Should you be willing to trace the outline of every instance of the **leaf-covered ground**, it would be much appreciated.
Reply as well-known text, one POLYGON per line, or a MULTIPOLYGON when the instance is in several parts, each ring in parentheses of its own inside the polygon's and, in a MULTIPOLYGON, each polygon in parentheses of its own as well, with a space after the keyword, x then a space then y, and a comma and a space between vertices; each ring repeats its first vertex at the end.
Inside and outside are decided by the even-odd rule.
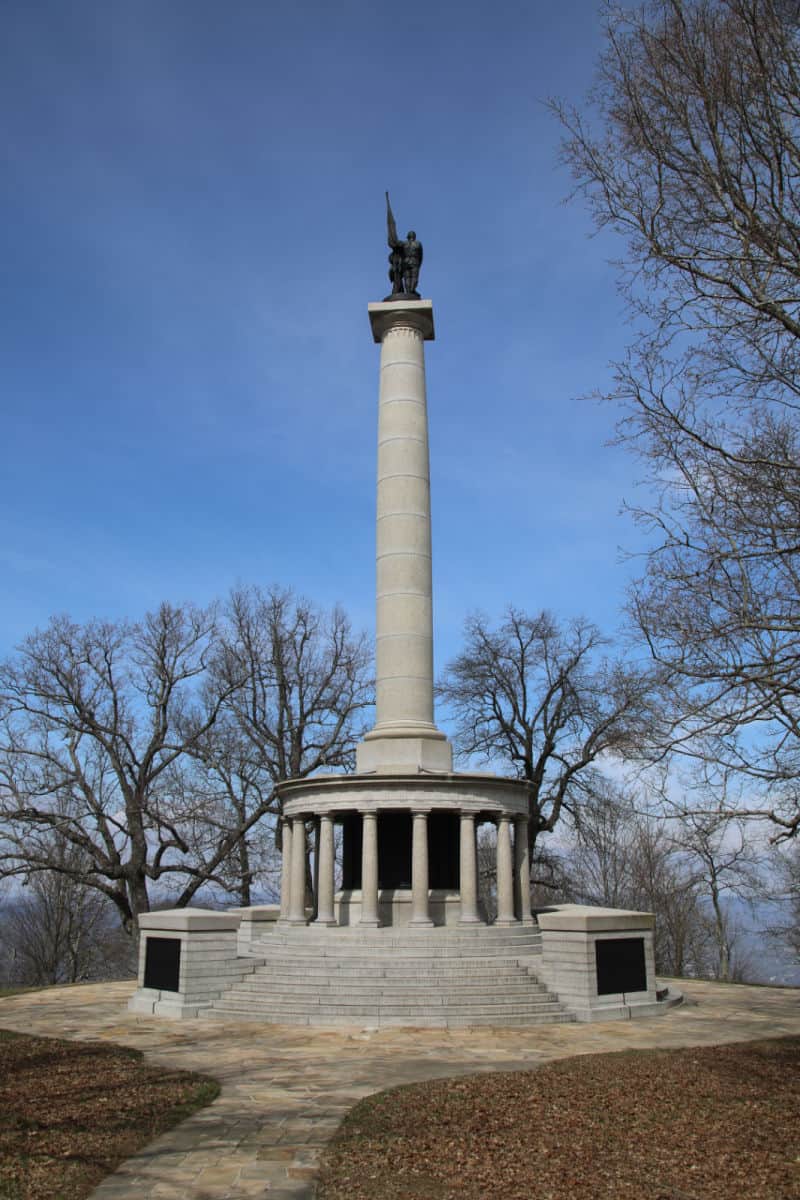
POLYGON ((642 1200, 792 1200, 800 1197, 800 1038, 786 1038, 696 1049, 597 1055, 556 1062, 533 1071, 479 1075, 408 1086, 369 1097, 352 1110, 323 1160, 319 1200, 642 1200))
POLYGON ((29 1037, 0 1031, 0 1200, 76 1200, 87 1195, 101 1178, 148 1141, 215 1098, 219 1090, 216 1081, 188 1073, 164 1070, 144 1063, 140 1052, 101 1043, 64 1042, 54 1039, 29 1037))

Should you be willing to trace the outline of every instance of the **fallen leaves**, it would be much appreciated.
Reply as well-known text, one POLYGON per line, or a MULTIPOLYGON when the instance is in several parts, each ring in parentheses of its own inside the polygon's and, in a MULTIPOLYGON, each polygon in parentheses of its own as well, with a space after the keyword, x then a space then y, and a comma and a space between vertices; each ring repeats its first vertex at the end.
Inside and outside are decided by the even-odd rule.
POLYGON ((139 1052, 103 1043, 82 1043, 21 1036, 0 1031, 0 1197, 4 1200, 76 1200, 87 1195, 101 1178, 144 1144, 215 1097, 219 1089, 215 1081, 188 1073, 162 1069, 145 1064, 139 1052))
POLYGON ((409 1086, 370 1097, 354 1108, 323 1159, 319 1200, 607 1200, 738 1200, 800 1200, 800 1173, 795 1160, 800 1119, 800 1038, 787 1038, 682 1051, 660 1051, 584 1056, 550 1064, 536 1071, 481 1075, 409 1086))

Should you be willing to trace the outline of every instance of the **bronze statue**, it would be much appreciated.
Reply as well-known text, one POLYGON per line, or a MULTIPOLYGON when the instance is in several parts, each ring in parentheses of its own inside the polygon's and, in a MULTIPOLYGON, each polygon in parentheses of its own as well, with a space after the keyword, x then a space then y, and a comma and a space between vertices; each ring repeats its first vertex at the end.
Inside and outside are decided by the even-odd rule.
POLYGON ((423 246, 417 239, 415 231, 409 231, 405 241, 398 238, 395 220, 390 205, 388 190, 386 194, 387 212, 387 239, 391 252, 389 256, 389 276, 392 286, 392 294, 386 300, 403 298, 420 299, 417 289, 419 273, 423 258, 423 246))

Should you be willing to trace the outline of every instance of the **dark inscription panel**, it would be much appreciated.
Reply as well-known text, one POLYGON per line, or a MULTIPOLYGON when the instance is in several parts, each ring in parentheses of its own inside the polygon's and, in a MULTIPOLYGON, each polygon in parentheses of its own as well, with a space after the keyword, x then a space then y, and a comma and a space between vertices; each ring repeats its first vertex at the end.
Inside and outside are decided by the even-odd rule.
POLYGON ((144 987, 177 992, 179 988, 180 954, 181 942, 175 938, 146 937, 144 987))
POLYGON ((596 940, 596 960, 598 991, 599 995, 645 991, 647 986, 644 942, 643 938, 596 940))

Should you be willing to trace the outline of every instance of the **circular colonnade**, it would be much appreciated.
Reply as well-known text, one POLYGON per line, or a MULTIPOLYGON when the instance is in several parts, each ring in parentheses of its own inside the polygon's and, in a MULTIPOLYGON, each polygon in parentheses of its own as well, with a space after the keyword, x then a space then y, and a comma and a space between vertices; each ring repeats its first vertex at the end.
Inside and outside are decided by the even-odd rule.
POLYGON ((529 924, 528 785, 488 774, 323 777, 280 783, 278 790, 283 803, 283 853, 280 920, 283 925, 306 925, 306 824, 313 821, 316 831, 315 859, 316 909, 312 924, 323 927, 354 923, 366 927, 399 923, 421 928, 448 923, 447 908, 431 900, 444 894, 458 899, 453 921, 465 925, 483 923, 478 894, 477 827, 486 822, 496 823, 497 913, 495 925, 529 924), (342 826, 342 888, 337 898, 335 886, 334 825, 342 826), (410 907, 389 903, 400 894, 408 898, 410 907), (357 921, 342 920, 343 913, 352 911, 354 899, 357 921), (407 920, 398 915, 406 910, 407 920))

